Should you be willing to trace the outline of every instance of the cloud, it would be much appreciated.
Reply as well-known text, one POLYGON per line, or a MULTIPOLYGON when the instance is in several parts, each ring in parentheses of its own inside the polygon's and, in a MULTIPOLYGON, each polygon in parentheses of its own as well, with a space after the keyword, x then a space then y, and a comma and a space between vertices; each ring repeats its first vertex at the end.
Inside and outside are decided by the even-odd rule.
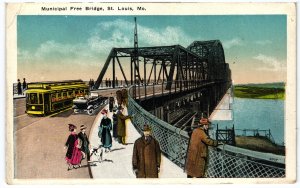
MULTIPOLYGON (((69 62, 73 59, 77 62, 101 59, 103 62, 109 54, 110 50, 114 47, 120 48, 127 47, 129 48, 134 46, 134 24, 135 23, 120 19, 112 21, 102 22, 96 25, 95 29, 91 31, 89 36, 81 43, 73 44, 65 43, 61 43, 58 41, 50 40, 43 43, 34 51, 31 52, 19 49, 18 57, 21 62, 28 61, 42 62, 49 59, 54 60, 58 63, 65 62, 69 62)), ((138 25, 138 33, 139 47, 148 46, 158 46, 179 44, 183 46, 187 46, 193 41, 191 37, 186 34, 180 27, 167 26, 163 28, 159 28, 147 27, 142 25, 138 25)))
MULTIPOLYGON (((104 43, 108 48, 115 47, 133 47, 134 27, 134 22, 125 21, 121 19, 118 19, 113 21, 98 24, 95 30, 92 34, 89 40, 89 44, 95 49, 101 50, 104 43), (109 31, 110 35, 106 35, 109 31)), ((159 28, 148 27, 137 24, 139 47, 148 46, 153 46, 174 45, 179 44, 183 46, 187 46, 189 44, 193 41, 191 37, 184 33, 184 31, 179 27, 167 26, 164 28, 157 29, 159 28)))
POLYGON ((272 41, 268 40, 263 40, 259 41, 255 41, 254 43, 259 45, 263 45, 261 46, 265 45, 272 44, 272 41))
POLYGON ((223 47, 227 49, 229 49, 235 46, 242 46, 243 44, 242 40, 238 38, 233 38, 235 39, 228 40, 223 42, 223 47))
POLYGON ((253 59, 255 59, 261 62, 260 67, 259 65, 258 70, 269 71, 281 71, 286 70, 286 63, 282 61, 281 61, 274 57, 268 56, 261 54, 258 55, 253 57, 253 59))

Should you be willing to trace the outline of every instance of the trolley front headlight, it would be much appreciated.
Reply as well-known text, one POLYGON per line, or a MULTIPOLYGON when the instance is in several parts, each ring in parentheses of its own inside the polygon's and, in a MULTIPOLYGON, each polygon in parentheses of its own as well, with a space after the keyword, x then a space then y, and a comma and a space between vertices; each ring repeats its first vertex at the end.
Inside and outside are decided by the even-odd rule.
POLYGON ((31 110, 35 110, 35 106, 30 107, 33 109, 31 110))

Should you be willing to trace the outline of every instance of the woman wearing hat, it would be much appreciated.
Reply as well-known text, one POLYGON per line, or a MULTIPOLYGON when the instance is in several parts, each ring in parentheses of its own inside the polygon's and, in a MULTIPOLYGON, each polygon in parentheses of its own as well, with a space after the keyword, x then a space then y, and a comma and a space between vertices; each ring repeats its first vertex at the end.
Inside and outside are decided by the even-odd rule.
POLYGON ((108 152, 108 149, 110 152, 112 145, 112 137, 110 132, 112 129, 112 123, 111 119, 107 117, 107 115, 108 111, 105 109, 101 111, 101 113, 103 116, 102 120, 101 120, 99 128, 99 132, 98 135, 101 136, 101 141, 102 145, 105 149, 105 152, 108 152))
POLYGON ((118 129, 117 127, 117 132, 119 143, 124 144, 122 145, 126 145, 125 141, 126 133, 126 127, 125 120, 133 117, 131 116, 125 116, 123 113, 124 108, 121 106, 119 106, 119 113, 118 111, 117 116, 118 120, 117 118, 118 126, 117 124, 118 129))
POLYGON ((201 178, 204 176, 208 153, 208 146, 217 146, 218 142, 215 140, 210 139, 206 132, 208 129, 210 123, 208 119, 206 118, 201 118, 200 123, 200 127, 196 128, 193 132, 190 138, 190 142, 188 150, 185 169, 187 173, 187 177, 190 178, 194 177, 201 178))
POLYGON ((79 148, 81 147, 80 144, 78 137, 76 133, 76 126, 72 124, 69 124, 69 128, 70 134, 65 144, 65 148, 67 148, 66 158, 65 158, 68 165, 68 170, 71 170, 74 166, 75 170, 76 168, 81 166, 82 153, 81 152, 79 148))

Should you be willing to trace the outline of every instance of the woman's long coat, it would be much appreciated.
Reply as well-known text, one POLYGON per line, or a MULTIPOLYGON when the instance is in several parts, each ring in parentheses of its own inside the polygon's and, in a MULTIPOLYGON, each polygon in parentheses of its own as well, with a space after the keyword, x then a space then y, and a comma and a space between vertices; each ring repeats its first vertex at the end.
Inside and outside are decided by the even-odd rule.
POLYGON ((100 132, 101 130, 101 142, 104 148, 108 148, 112 147, 112 139, 110 131, 111 131, 112 127, 112 123, 110 118, 103 118, 100 123, 99 130, 100 132))
POLYGON ((74 147, 75 142, 78 138, 78 135, 74 133, 71 133, 68 137, 67 141, 66 141, 65 145, 67 148, 66 157, 70 159, 72 158, 73 150, 75 146, 74 147))
POLYGON ((208 154, 208 145, 211 146, 216 146, 218 145, 217 141, 210 139, 208 136, 205 132, 203 128, 196 128, 193 132, 191 136, 190 142, 187 155, 186 164, 186 170, 187 174, 193 177, 203 177, 205 172, 206 163, 208 154))
POLYGON ((147 142, 144 136, 142 136, 142 137, 136 140, 134 144, 134 146, 132 160, 133 169, 137 169, 137 175, 136 173, 137 178, 158 178, 158 168, 160 168, 161 156, 161 152, 159 144, 154 138, 150 136, 151 140, 150 138, 147 142))
POLYGON ((117 114, 113 114, 112 118, 113 122, 113 137, 116 138, 118 137, 118 132, 117 134, 118 128, 118 119, 117 114))
POLYGON ((67 141, 65 145, 65 146, 69 147, 68 148, 66 155, 66 159, 67 163, 74 165, 77 165, 81 163, 82 158, 82 154, 79 148, 78 149, 79 142, 78 135, 72 132, 69 136, 67 141))
POLYGON ((118 136, 123 137, 127 136, 126 135, 126 131, 125 120, 131 118, 131 116, 126 116, 121 113, 123 112, 118 112, 117 116, 118 118, 117 122, 118 120, 117 132, 118 136))

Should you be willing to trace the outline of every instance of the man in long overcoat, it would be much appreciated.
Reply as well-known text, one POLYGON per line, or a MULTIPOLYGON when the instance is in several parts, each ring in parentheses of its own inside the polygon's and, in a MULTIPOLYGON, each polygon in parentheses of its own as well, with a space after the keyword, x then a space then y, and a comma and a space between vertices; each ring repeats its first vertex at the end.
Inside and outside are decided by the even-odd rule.
POLYGON ((126 133, 126 129, 125 120, 130 118, 133 116, 125 116, 123 113, 124 108, 121 106, 119 106, 119 112, 117 113, 117 117, 118 121, 117 119, 118 125, 117 132, 119 140, 119 143, 123 143, 121 144, 126 145, 125 141, 126 133))
POLYGON ((150 135, 151 131, 150 127, 148 125, 144 125, 144 131, 143 129, 144 135, 136 140, 134 144, 132 160, 133 170, 135 173, 137 178, 158 178, 158 174, 160 170, 161 156, 161 152, 159 143, 150 135))
POLYGON ((206 132, 208 130, 209 124, 210 123, 207 118, 201 118, 200 123, 200 127, 196 128, 193 132, 190 139, 190 142, 188 150, 185 169, 187 173, 187 177, 190 178, 195 177, 200 178, 204 176, 207 161, 208 151, 208 146, 217 146, 218 144, 217 140, 210 139, 206 132))

